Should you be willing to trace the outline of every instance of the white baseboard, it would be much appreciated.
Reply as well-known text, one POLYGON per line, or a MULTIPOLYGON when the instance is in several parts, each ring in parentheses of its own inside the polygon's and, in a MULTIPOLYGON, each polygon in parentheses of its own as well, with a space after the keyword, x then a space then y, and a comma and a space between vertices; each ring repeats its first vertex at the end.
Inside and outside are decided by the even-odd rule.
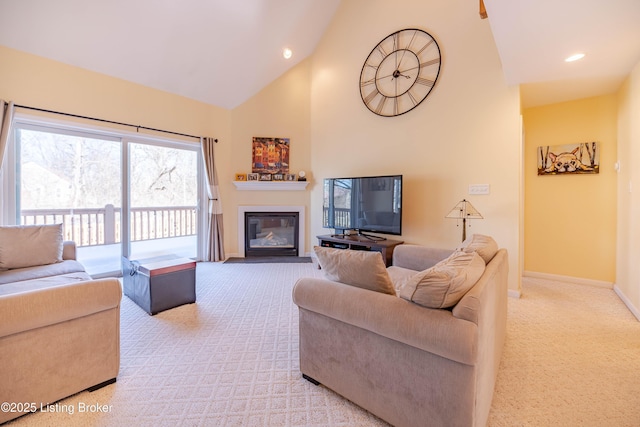
POLYGON ((614 285, 613 290, 636 318, 639 322, 640 320, 640 312, 624 294, 621 290, 617 285, 614 285))
POLYGON ((523 274, 524 277, 536 278, 563 282, 567 282, 575 284, 593 286, 605 288, 609 289, 613 289, 614 283, 610 282, 567 276, 545 273, 526 271, 523 274))
POLYGON ((528 277, 572 283, 580 285, 594 286, 603 288, 612 289, 634 316, 640 321, 640 310, 638 310, 626 296, 618 286, 611 282, 602 281, 566 276, 535 272, 525 271, 523 274, 524 277, 528 277))

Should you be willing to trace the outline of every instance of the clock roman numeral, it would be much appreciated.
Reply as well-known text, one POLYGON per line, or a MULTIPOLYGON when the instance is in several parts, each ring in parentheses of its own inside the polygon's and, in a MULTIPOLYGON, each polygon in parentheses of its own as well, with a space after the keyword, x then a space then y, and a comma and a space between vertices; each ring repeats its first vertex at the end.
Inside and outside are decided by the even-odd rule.
POLYGON ((375 83, 375 77, 365 81, 361 81, 360 86, 363 88, 367 86, 371 85, 375 83))
POLYGON ((375 65, 376 64, 371 64, 367 62, 366 64, 365 62, 365 66, 370 68, 374 70, 377 70, 379 68, 379 64, 375 65))
POLYGON ((376 107, 375 112, 377 114, 381 114, 384 108, 384 106, 388 98, 387 98, 384 96, 383 95, 378 104, 376 107))
POLYGON ((420 63, 420 68, 424 68, 431 65, 438 64, 440 63, 440 58, 434 58, 434 59, 420 63))
POLYGON ((408 44, 407 45, 405 49, 412 50, 412 48, 411 47, 416 39, 416 37, 418 33, 417 31, 414 31, 413 34, 410 39, 408 44))
POLYGON ((407 94, 411 101, 414 106, 415 107, 418 103, 417 99, 415 98, 411 92, 412 91, 409 91, 405 94, 407 94))
POLYGON ((418 77, 415 82, 415 83, 420 84, 427 86, 434 86, 432 85, 436 82, 434 80, 426 79, 427 78, 418 77))
POLYGON ((372 102, 375 97, 379 95, 379 93, 377 89, 373 89, 364 99, 364 102, 368 105, 372 102))
POLYGON ((419 55, 432 44, 434 43, 434 40, 432 38, 431 40, 419 50, 415 53, 418 55, 419 55))

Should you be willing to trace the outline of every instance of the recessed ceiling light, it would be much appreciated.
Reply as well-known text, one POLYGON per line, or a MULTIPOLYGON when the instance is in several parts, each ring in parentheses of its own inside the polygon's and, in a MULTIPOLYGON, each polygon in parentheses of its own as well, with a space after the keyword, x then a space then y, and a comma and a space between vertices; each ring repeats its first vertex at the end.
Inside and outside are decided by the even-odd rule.
POLYGON ((292 56, 292 50, 288 48, 284 48, 283 51, 283 57, 286 59, 290 59, 292 56))
POLYGON ((583 58, 584 58, 585 54, 583 53, 577 53, 566 58, 565 61, 566 62, 571 62, 579 60, 583 58))

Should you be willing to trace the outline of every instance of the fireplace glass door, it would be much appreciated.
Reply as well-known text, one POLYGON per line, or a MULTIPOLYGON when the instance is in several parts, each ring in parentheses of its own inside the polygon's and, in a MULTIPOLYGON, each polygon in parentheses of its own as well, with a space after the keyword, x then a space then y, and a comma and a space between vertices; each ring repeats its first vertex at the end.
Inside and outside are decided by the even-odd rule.
POLYGON ((298 212, 286 212, 282 213, 274 212, 246 212, 245 217, 245 257, 268 256, 298 256, 298 212))

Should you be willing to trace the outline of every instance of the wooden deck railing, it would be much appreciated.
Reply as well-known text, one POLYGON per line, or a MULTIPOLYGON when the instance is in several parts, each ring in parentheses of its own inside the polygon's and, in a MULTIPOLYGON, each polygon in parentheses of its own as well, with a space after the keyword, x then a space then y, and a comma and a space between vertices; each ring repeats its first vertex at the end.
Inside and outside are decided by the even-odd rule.
MULTIPOLYGON (((121 239, 121 209, 107 204, 104 208, 21 210, 21 224, 25 225, 38 224, 63 224, 63 235, 65 240, 74 240, 78 246, 92 246, 119 243, 121 239)), ((146 207, 130 209, 130 235, 131 241, 139 241, 173 237, 189 236, 197 234, 197 215, 195 206, 178 206, 176 207, 146 207)))
MULTIPOLYGON (((333 221, 335 228, 351 228, 351 209, 339 208, 334 208, 333 211, 334 216, 333 221)), ((329 219, 330 212, 328 208, 324 208, 323 211, 324 221, 322 222, 326 224, 329 219)))

